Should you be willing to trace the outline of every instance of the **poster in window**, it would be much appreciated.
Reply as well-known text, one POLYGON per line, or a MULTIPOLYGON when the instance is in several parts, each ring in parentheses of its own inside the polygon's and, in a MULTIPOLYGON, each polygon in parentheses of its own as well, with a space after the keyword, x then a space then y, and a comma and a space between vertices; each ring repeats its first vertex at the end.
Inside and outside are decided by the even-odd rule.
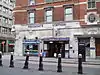
POLYGON ((29 45, 29 47, 31 50, 33 46, 31 45, 29 45))
POLYGON ((69 44, 65 44, 65 50, 69 50, 69 44))
POLYGON ((44 44, 44 50, 47 50, 47 44, 44 44))

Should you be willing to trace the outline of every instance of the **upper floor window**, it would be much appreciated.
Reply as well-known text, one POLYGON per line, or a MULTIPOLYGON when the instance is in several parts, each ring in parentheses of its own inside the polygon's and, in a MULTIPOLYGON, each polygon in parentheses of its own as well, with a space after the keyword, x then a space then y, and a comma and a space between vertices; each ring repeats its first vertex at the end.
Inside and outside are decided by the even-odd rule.
POLYGON ((12 10, 8 10, 9 15, 12 15, 12 10))
POLYGON ((65 8, 65 21, 68 21, 73 20, 73 8, 65 8))
POLYGON ((35 0, 29 0, 29 5, 34 5, 35 4, 35 0))
POLYGON ((29 24, 34 24, 35 20, 35 16, 34 12, 30 12, 29 15, 29 24))
POLYGON ((3 33, 7 33, 7 28, 3 28, 5 27, 1 28, 2 32, 3 33))
POLYGON ((6 8, 4 6, 2 11, 5 13, 6 13, 6 8))
POLYGON ((2 21, 2 17, 0 15, 0 24, 2 21))
POLYGON ((13 20, 11 19, 9 19, 8 22, 9 25, 12 25, 13 24, 13 20))
POLYGON ((88 8, 95 8, 96 6, 96 1, 94 0, 88 0, 88 8))
POLYGON ((2 11, 2 6, 0 6, 0 11, 2 11))
POLYGON ((8 13, 8 8, 5 8, 5 12, 8 13))
POLYGON ((46 3, 55 2, 62 1, 66 1, 64 0, 45 0, 46 3))
POLYGON ((53 2, 53 0, 45 0, 46 4, 47 3, 53 2))
POLYGON ((46 15, 46 22, 52 22, 52 10, 46 10, 45 17, 46 15))

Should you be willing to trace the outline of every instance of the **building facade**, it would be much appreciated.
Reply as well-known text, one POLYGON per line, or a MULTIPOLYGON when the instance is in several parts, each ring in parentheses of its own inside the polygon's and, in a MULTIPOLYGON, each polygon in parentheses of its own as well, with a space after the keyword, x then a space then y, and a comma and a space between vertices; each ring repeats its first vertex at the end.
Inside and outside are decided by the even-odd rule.
POLYGON ((13 23, 13 13, 12 12, 15 5, 15 1, 13 0, 0 0, 0 51, 4 52, 2 53, 7 53, 12 51, 14 46, 14 39, 15 37, 11 34, 11 30, 13 23))
MULTIPOLYGON (((99 7, 100 5, 100 1, 98 0, 40 0, 24 0, 23 2, 19 0, 16 0, 16 6, 13 12, 14 14, 15 20, 14 22, 16 31, 16 33, 18 29, 16 29, 17 26, 22 28, 25 26, 26 26, 24 30, 25 31, 29 32, 26 36, 26 34, 19 38, 24 38, 24 36, 26 37, 24 41, 24 42, 20 43, 22 44, 22 47, 20 47, 22 51, 14 50, 17 52, 15 53, 23 54, 22 52, 23 47, 23 43, 27 43, 26 41, 30 39, 33 39, 33 43, 37 43, 35 42, 34 41, 35 37, 38 37, 40 41, 41 40, 42 40, 42 46, 39 44, 41 44, 41 43, 37 44, 40 45, 39 48, 40 48, 39 51, 44 50, 42 51, 46 51, 48 56, 54 56, 52 55, 56 52, 60 52, 60 48, 63 47, 62 52, 63 53, 64 53, 62 57, 68 57, 73 58, 78 56, 78 50, 80 42, 85 44, 85 53, 86 57, 95 58, 99 58, 100 56, 100 52, 99 48, 100 42, 99 43, 100 38, 99 34, 100 28, 99 26, 100 22, 100 11, 99 7), (30 32, 31 33, 32 33, 30 37, 28 36, 30 32), (45 33, 44 31, 45 29, 45 33), (57 45, 57 49, 56 47, 57 45), (19 53, 20 52, 22 53, 19 53), (41 48, 40 47, 41 46, 41 48)), ((22 32, 18 33, 20 32, 17 33, 20 34, 22 32)), ((17 41, 16 41, 17 43, 19 42, 17 41)), ((32 48, 32 46, 29 47, 32 48)), ((28 46, 27 48, 29 48, 28 46)), ((22 31, 23 33, 23 30, 22 31)), ((17 39, 17 36, 16 37, 17 39)))

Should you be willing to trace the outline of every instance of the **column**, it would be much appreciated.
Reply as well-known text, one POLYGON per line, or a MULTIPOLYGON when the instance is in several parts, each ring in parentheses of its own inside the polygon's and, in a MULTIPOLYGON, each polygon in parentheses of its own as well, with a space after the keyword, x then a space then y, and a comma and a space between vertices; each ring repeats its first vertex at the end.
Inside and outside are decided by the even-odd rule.
POLYGON ((40 54, 41 51, 41 49, 43 53, 43 42, 44 41, 40 40, 40 43, 38 47, 39 51, 40 54))
POLYGON ((6 40, 6 54, 8 51, 8 40, 6 40))
POLYGON ((96 38, 92 37, 90 39, 90 58, 96 58, 96 52, 95 43, 95 39, 96 38))

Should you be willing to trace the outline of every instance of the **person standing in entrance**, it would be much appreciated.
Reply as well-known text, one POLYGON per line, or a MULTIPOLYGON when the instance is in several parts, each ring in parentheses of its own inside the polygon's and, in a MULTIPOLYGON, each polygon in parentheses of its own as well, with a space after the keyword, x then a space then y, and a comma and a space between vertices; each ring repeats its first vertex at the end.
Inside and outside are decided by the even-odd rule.
POLYGON ((56 57, 58 57, 58 53, 59 54, 57 45, 55 45, 56 52, 54 53, 56 53, 56 57))
POLYGON ((61 57, 63 57, 63 48, 64 48, 62 43, 60 50, 61 57))

